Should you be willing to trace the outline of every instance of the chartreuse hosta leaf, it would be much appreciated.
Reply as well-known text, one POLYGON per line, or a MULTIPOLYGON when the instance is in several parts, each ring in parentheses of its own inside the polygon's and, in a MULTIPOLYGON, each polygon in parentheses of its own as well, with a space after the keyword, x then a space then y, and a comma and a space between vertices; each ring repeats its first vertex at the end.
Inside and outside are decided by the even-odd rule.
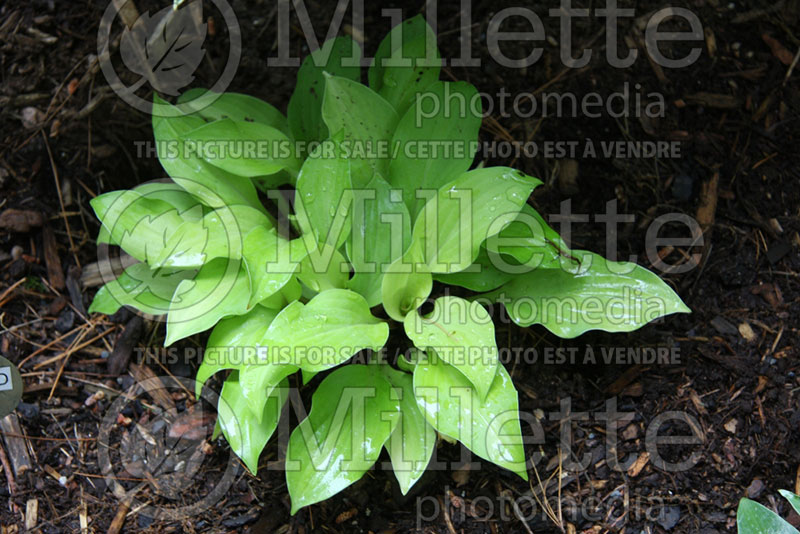
POLYGON ((227 369, 238 370, 238 386, 256 420, 261 421, 264 405, 273 388, 277 386, 287 376, 297 371, 296 366, 275 364, 261 358, 261 354, 266 355, 267 348, 263 344, 265 334, 279 311, 257 305, 247 314, 223 319, 215 326, 209 338, 202 363, 198 370, 196 380, 196 392, 198 397, 204 384, 210 376, 219 371, 227 369))
POLYGON ((137 216, 145 218, 139 224, 150 224, 163 225, 167 218, 157 220, 165 208, 160 202, 165 202, 174 208, 183 220, 199 220, 204 214, 205 209, 196 198, 185 191, 175 183, 168 180, 161 180, 142 184, 127 192, 117 191, 101 195, 91 201, 92 205, 96 207, 96 214, 103 223, 98 236, 98 243, 118 244, 111 235, 109 228, 113 228, 118 225, 117 232, 119 238, 119 233, 126 224, 135 224, 137 216), (129 207, 133 212, 121 221, 118 217, 129 207), (130 195, 131 192, 141 195, 142 201, 130 195), (154 200, 159 202, 148 203, 145 199, 154 200), (118 202, 122 203, 114 206, 118 202))
POLYGON ((488 254, 488 258, 493 266, 510 274, 519 274, 538 268, 559 268, 563 265, 567 267, 577 264, 577 259, 572 256, 569 248, 560 236, 547 224, 542 216, 530 205, 525 204, 515 220, 510 223, 498 234, 489 237, 485 244, 488 254), (501 256, 509 256, 516 261, 510 262, 501 256))
POLYGON ((338 249, 345 241, 350 233, 352 194, 350 160, 345 158, 339 143, 329 139, 312 152, 303 164, 297 179, 294 205, 298 224, 303 234, 312 237, 318 243, 324 243, 338 249))
POLYGON ((262 100, 249 95, 230 92, 226 93, 215 93, 199 87, 185 92, 177 99, 177 106, 181 111, 198 116, 209 122, 226 118, 238 121, 258 122, 275 128, 288 135, 290 134, 287 119, 277 108, 262 100))
POLYGON ((181 137, 188 147, 207 163, 231 174, 249 178, 273 174, 285 169, 294 175, 299 171, 300 163, 295 153, 293 145, 285 134, 276 128, 259 122, 237 121, 230 119, 221 119, 210 123, 205 123, 196 128, 182 134, 181 137))
POLYGON ((786 490, 779 490, 779 493, 786 499, 787 499, 790 504, 796 513, 800 514, 800 496, 792 493, 786 490))
MULTIPOLYGON (((434 275, 434 280, 451 285, 460 286, 478 292, 486 292, 498 288, 513 278, 514 275, 494 266, 495 258, 490 258, 485 248, 481 247, 478 256, 471 265, 464 270, 456 273, 434 275)), ((509 260, 502 260, 507 264, 509 260)))
POLYGON ((473 110, 471 106, 481 101, 477 98, 477 90, 470 84, 462 82, 436 82, 425 91, 402 117, 393 136, 392 144, 397 150, 397 156, 391 160, 389 168, 389 180, 392 185, 403 190, 404 199, 412 215, 416 215, 424 203, 424 199, 417 199, 417 189, 438 189, 469 169, 474 157, 481 120, 480 109, 473 110))
MULTIPOLYGON (((754 501, 745 498, 741 499, 737 511, 737 526, 738 534, 798 534, 798 530, 770 509, 754 501)), ((796 510, 795 503, 792 503, 796 510)))
POLYGON ((181 111, 154 95, 154 102, 174 111, 172 116, 153 115, 152 121, 157 153, 160 163, 167 173, 178 185, 210 207, 222 207, 228 205, 247 205, 266 212, 258 198, 256 188, 249 178, 229 173, 202 160, 186 144, 183 135, 206 124, 202 118, 192 115, 182 115, 181 111))
POLYGON ((413 383, 417 404, 428 422, 443 435, 460 441, 475 454, 502 467, 509 469, 527 480, 526 462, 519 419, 517 392, 508 373, 502 365, 498 365, 496 375, 485 399, 481 399, 476 390, 463 374, 437 357, 434 351, 429 351, 427 361, 419 362, 414 370, 413 383))
POLYGON ((152 198, 166 202, 172 205, 185 220, 193 220, 201 218, 205 212, 205 208, 197 198, 187 192, 176 183, 166 179, 162 179, 141 184, 131 189, 147 198, 152 198), (199 205, 203 209, 197 209, 199 205))
POLYGON ((198 369, 196 377, 196 393, 198 397, 205 382, 214 374, 222 370, 231 369, 243 370, 247 365, 254 365, 257 361, 256 352, 267 330, 277 314, 277 310, 266 308, 257 304, 249 313, 220 320, 209 336, 203 361, 198 369))
POLYGON ((393 261, 401 256, 410 243, 410 218, 400 190, 393 188, 376 172, 364 190, 356 191, 352 213, 353 221, 353 229, 351 237, 347 244, 348 256, 356 272, 347 287, 365 296, 371 308, 381 302, 381 288, 384 272, 393 261))
POLYGON ((291 497, 291 514, 301 508, 329 498, 361 478, 378 458, 382 448, 392 433, 400 415, 400 403, 387 378, 382 374, 378 365, 348 365, 334 371, 321 382, 313 395, 311 412, 292 432, 286 452, 286 471, 287 487, 291 497))
POLYGON ((309 142, 325 140, 329 135, 328 129, 322 119, 321 109, 326 88, 323 72, 356 81, 360 80, 360 69, 361 49, 351 37, 345 36, 326 41, 320 48, 305 58, 298 72, 297 83, 288 105, 288 120, 291 132, 295 140, 309 142))
POLYGON ((397 479, 403 494, 407 494, 409 490, 423 475, 429 463, 436 445, 436 431, 426 420, 418 406, 414 395, 412 374, 397 371, 385 364, 382 368, 390 382, 399 391, 400 399, 400 417, 386 447, 390 457, 393 471, 397 479))
POLYGON ((380 44, 368 72, 369 86, 392 104, 400 115, 405 112, 413 102, 417 94, 425 89, 439 78, 441 62, 435 35, 423 16, 418 15, 395 26, 380 44))
POLYGON ((655 274, 635 264, 609 261, 594 253, 583 251, 572 251, 572 255, 581 261, 571 269, 536 269, 526 274, 521 274, 485 297, 492 300, 502 300, 511 319, 522 327, 540 323, 561 338, 573 338, 589 330, 597 329, 612 332, 626 332, 634 330, 657 318, 674 313, 689 313, 690 311, 672 289, 655 274))
POLYGON ((416 347, 423 351, 434 350, 438 357, 464 375, 475 388, 480 399, 484 399, 492 386, 499 366, 498 351, 496 344, 494 325, 487 311, 478 302, 470 302, 455 296, 444 296, 434 300, 434 310, 428 315, 423 317, 417 311, 407 314, 404 321, 405 333, 412 341, 416 347))
POLYGON ((397 321, 403 321, 408 314, 419 307, 431 293, 433 282, 432 276, 427 266, 422 263, 420 249, 412 243, 412 245, 403 256, 391 263, 384 274, 381 287, 381 294, 384 309, 391 318, 397 321))
POLYGON ((163 315, 169 310, 176 289, 183 280, 194 277, 195 271, 164 268, 151 269, 146 263, 136 263, 126 268, 118 278, 109 282, 102 287, 98 291, 89 309, 90 314, 97 312, 112 315, 122 306, 130 306, 144 313, 152 315, 163 315))
POLYGON ((221 391, 218 407, 218 419, 222 431, 234 452, 238 455, 253 474, 257 473, 259 456, 277 426, 282 408, 288 396, 288 381, 284 381, 279 387, 275 388, 264 394, 266 400, 260 414, 255 414, 244 396, 237 372, 233 372, 226 380, 221 391))
MULTIPOLYGON (((302 238, 291 240, 285 239, 279 235, 276 229, 268 229, 263 226, 258 226, 249 232, 244 240, 243 256, 251 281, 251 295, 249 301, 251 306, 275 295, 288 284, 298 269, 307 252, 306 246, 302 238)), ((284 300, 278 299, 279 303, 284 300)))
POLYGON ((306 304, 296 301, 292 302, 279 313, 265 334, 262 344, 269 349, 268 360, 277 363, 296 365, 306 371, 317 372, 339 365, 363 349, 380 350, 387 341, 389 332, 388 324, 371 315, 369 308, 363 297, 352 291, 344 289, 329 289, 318 294, 306 304))
MULTIPOLYGON (((97 216, 109 234, 109 241, 118 244, 129 254, 140 261, 149 262, 154 260, 166 245, 167 236, 184 222, 176 207, 166 201, 153 197, 143 195, 136 191, 115 191, 94 197, 90 202, 97 216)), ((193 216, 202 215, 202 209, 198 206, 193 216)))
POLYGON ((351 181, 355 189, 364 188, 372 177, 374 170, 384 176, 388 175, 390 142, 399 118, 393 107, 377 93, 357 81, 337 76, 326 75, 325 84, 325 94, 322 106, 322 117, 329 130, 334 134, 343 134, 343 143, 347 148, 352 161, 351 170, 351 181))
POLYGON ((224 258, 219 258, 203 265, 192 279, 183 280, 176 289, 168 312, 165 345, 169 346, 176 341, 210 328, 224 317, 243 314, 250 310, 250 282, 248 274, 241 261, 224 258))
POLYGON ((477 257, 481 244, 490 236, 500 232, 506 225, 515 219, 532 191, 541 182, 514 169, 503 167, 478 168, 464 173, 439 189, 437 193, 429 199, 417 217, 412 233, 412 247, 419 247, 430 271, 434 273, 451 273, 466 269, 477 257))
POLYGON ((314 292, 321 292, 329 289, 344 288, 349 278, 349 264, 342 254, 326 243, 321 245, 315 243, 305 242, 306 247, 312 247, 301 262, 300 269, 297 274, 297 278, 310 289, 314 292))
POLYGON ((245 237, 256 227, 262 227, 268 230, 273 228, 272 220, 262 212, 248 206, 234 206, 214 209, 208 212, 202 219, 185 221, 176 229, 170 229, 171 234, 161 252, 151 263, 161 266, 170 267, 195 268, 217 258, 241 259, 243 251, 245 237))

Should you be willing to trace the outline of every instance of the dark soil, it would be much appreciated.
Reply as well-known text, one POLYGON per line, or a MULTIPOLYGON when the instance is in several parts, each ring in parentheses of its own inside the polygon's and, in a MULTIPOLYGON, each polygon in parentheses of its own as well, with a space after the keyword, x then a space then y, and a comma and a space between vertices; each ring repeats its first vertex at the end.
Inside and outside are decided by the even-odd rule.
MULTIPOLYGON (((14 441, 28 447, 32 468, 12 476, 4 466, 0 494, 9 501, 0 511, 3 532, 23 531, 27 513, 35 532, 79 532, 84 521, 91 531, 158 532, 424 532, 429 533, 618 532, 734 532, 737 501, 749 495, 800 524, 776 490, 800 490, 800 334, 800 157, 800 67, 786 78, 800 43, 800 3, 702 0, 672 3, 694 11, 707 31, 700 58, 690 67, 657 71, 641 49, 633 66, 617 70, 605 62, 604 20, 591 17, 574 21, 573 49, 593 49, 592 61, 581 70, 563 67, 556 44, 545 44, 542 59, 525 70, 503 68, 489 56, 485 39, 492 14, 523 2, 472 1, 471 47, 482 67, 446 67, 443 77, 468 81, 490 95, 546 92, 608 95, 627 86, 647 106, 650 92, 664 95, 664 117, 540 117, 503 116, 498 108, 482 125, 482 141, 594 141, 679 141, 680 158, 582 157, 559 154, 517 158, 485 153, 486 163, 512 165, 545 181, 530 201, 544 214, 556 214, 568 198, 574 213, 603 214, 610 200, 636 220, 620 225, 618 255, 652 267, 644 246, 647 229, 658 216, 676 212, 696 218, 705 231, 702 246, 661 249, 662 260, 676 265, 699 253, 699 265, 687 272, 662 274, 694 312, 667 318, 631 334, 592 333, 562 341, 541 328, 498 327, 499 346, 536 348, 537 360, 508 364, 519 390, 524 434, 532 439, 539 423, 545 434, 527 446, 528 455, 542 454, 532 485, 488 463, 467 469, 460 448, 441 443, 436 455, 448 469, 431 471, 403 498, 390 471, 377 469, 334 498, 290 516, 283 472, 266 466, 281 455, 275 439, 267 446, 257 478, 240 469, 221 501, 180 521, 151 517, 120 502, 106 485, 98 455, 100 426, 115 396, 145 372, 191 378, 197 359, 151 359, 136 367, 143 350, 161 346, 164 326, 121 314, 111 318, 84 314, 96 288, 81 286, 81 270, 97 260, 97 224, 87 201, 98 194, 163 176, 156 159, 137 157, 136 142, 151 140, 150 118, 124 104, 110 89, 96 62, 98 25, 106 3, 9 0, 0 9, 0 215, 12 208, 42 216, 0 229, 0 354, 20 366, 27 387, 17 412, 20 434, 5 429, 4 451, 14 461, 14 441), (603 349, 673 348, 669 362, 605 364, 603 349), (664 420, 659 435, 700 435, 699 444, 660 445, 656 454, 645 447, 645 432, 673 411, 690 415, 686 420, 664 420), (554 523, 531 498, 543 491, 559 518, 554 523), (599 416, 613 398, 622 417, 609 424, 599 416), (666 469, 658 457, 670 463, 691 459, 694 466, 678 471, 666 469), (549 414, 567 406, 573 416, 562 425, 549 414), (588 458, 587 469, 571 472, 566 463, 588 458), (571 442, 559 447, 560 428, 571 428, 571 442), (609 429, 619 433, 615 454, 606 438, 609 429), (597 355, 597 363, 585 362, 588 347, 597 355), (615 470, 614 458, 634 463, 615 470), (28 512, 34 499, 39 506, 35 519, 28 512)), ((276 55, 277 10, 271 2, 233 2, 243 38, 242 61, 229 90, 252 94, 285 110, 297 69, 267 67, 267 57, 276 55)), ((192 478, 172 492, 128 471, 129 485, 144 480, 137 502, 177 506, 196 502, 221 481, 230 455, 222 439, 208 445, 192 478)), ((228 50, 224 27, 218 18, 193 86, 207 86, 215 81, 228 50)), ((460 56, 458 4, 438 3, 439 43, 444 58, 460 56)), ((605 254, 606 225, 593 218, 573 226, 572 245, 605 254)), ((391 25, 376 3, 366 6, 364 48, 371 55, 391 25)), ((635 21, 671 3, 660 0, 621 3, 637 16, 620 20, 619 39, 634 39, 635 21)), ((334 13, 335 4, 305 0, 320 40, 334 13)), ((559 20, 546 14, 551 3, 533 8, 544 22, 547 35, 559 40, 559 20)), ((308 50, 293 10, 292 54, 303 57, 308 50)), ((184 410, 188 395, 177 388, 170 397, 150 401, 184 410)), ((110 437, 112 463, 123 448, 123 420, 110 437)), ((530 43, 502 43, 506 56, 525 57, 530 43)), ((666 55, 684 56, 690 47, 680 42, 664 48, 666 55)), ((691 238, 684 226, 672 224, 662 234, 691 238)), ((405 18, 422 11, 421 1, 401 5, 405 18)), ((160 10, 166 3, 136 1, 140 12, 160 10)), ((140 423, 141 405, 135 403, 122 413, 140 423)), ((517 17, 501 29, 523 31, 530 28, 517 17)), ((189 424, 207 424, 207 417, 189 412, 189 424)), ((180 349, 203 346, 202 335, 180 349)), ((578 2, 579 7, 602 7, 601 2, 578 2)))

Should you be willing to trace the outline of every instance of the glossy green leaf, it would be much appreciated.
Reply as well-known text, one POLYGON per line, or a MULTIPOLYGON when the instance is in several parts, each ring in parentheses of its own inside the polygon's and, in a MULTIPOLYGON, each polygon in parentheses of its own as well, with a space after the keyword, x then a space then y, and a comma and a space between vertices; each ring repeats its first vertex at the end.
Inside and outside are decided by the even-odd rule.
POLYGON ((136 263, 126 268, 118 278, 109 282, 99 289, 89 309, 89 313, 102 313, 110 315, 114 313, 122 306, 130 306, 144 313, 152 315, 162 315, 168 312, 175 292, 178 286, 183 280, 192 278, 196 271, 161 268, 152 269, 145 263, 136 263))
POLYGON ((798 530, 793 527, 779 516, 771 510, 756 502, 749 499, 741 499, 737 511, 737 526, 738 534, 798 534, 798 530))
POLYGON ((377 365, 348 365, 334 371, 321 382, 313 394, 311 412, 292 432, 286 452, 286 473, 287 487, 291 497, 291 513, 332 496, 361 478, 377 459, 382 448, 392 433, 399 417, 399 403, 389 383, 377 365))
POLYGON ((272 390, 264 405, 262 412, 257 417, 252 411, 244 395, 236 372, 226 379, 221 392, 218 407, 218 420, 223 433, 231 448, 243 461, 248 468, 253 474, 257 474, 259 457, 263 449, 277 427, 283 406, 288 396, 288 382, 284 381, 281 386, 272 390))
POLYGON ((303 287, 294 275, 292 276, 280 290, 269 297, 260 301, 259 303, 264 306, 272 309, 281 310, 288 304, 303 297, 302 296, 303 287))
POLYGON ((445 363, 430 352, 427 361, 418 363, 414 370, 413 383, 417 404, 427 420, 441 434, 460 441, 475 454, 500 466, 509 469, 527 480, 526 461, 519 419, 518 396, 510 376, 503 366, 499 364, 496 376, 485 399, 481 399, 466 377, 453 367, 445 363))
POLYGON ((303 234, 312 236, 315 242, 327 244, 338 249, 345 241, 350 233, 351 219, 352 189, 350 175, 350 161, 344 157, 338 143, 328 139, 314 151, 303 164, 297 179, 294 207, 298 224, 303 234))
POLYGON ((211 328, 222 318, 233 315, 240 315, 249 311, 250 287, 249 277, 241 261, 220 258, 205 264, 192 279, 183 280, 176 289, 168 313, 165 346, 169 346, 176 341, 211 328))
POLYGON ((342 254, 338 251, 326 244, 321 245, 305 242, 306 247, 314 247, 307 254, 301 263, 300 269, 297 273, 297 278, 310 289, 317 293, 336 288, 344 288, 348 281, 350 271, 349 264, 342 254))
POLYGON ((404 255, 393 262, 389 267, 383 277, 381 288, 382 302, 386 313, 393 319, 397 321, 403 321, 410 312, 417 309, 431 293, 433 282, 431 274, 426 267, 418 260, 420 256, 412 246, 404 255))
POLYGON ((284 379, 298 370, 296 366, 284 364, 277 364, 267 361, 260 361, 256 364, 245 366, 239 373, 239 380, 242 392, 252 412, 257 415, 259 422, 261 416, 264 403, 274 388, 278 387, 284 379))
POLYGON ((199 267, 213 259, 225 257, 235 259, 242 259, 245 237, 256 227, 262 227, 269 231, 273 226, 271 219, 262 212, 248 206, 235 206, 231 208, 218 208, 209 212, 200 220, 184 221, 178 228, 173 230, 162 251, 154 261, 155 265, 170 267, 199 267))
POLYGON ((439 358, 459 371, 470 381, 477 391, 481 399, 485 398, 494 381, 499 364, 494 325, 486 309, 477 302, 472 302, 453 296, 444 296, 435 299, 433 312, 424 317, 415 312, 407 315, 404 321, 405 332, 417 348, 423 351, 434 350, 439 358))
POLYGON ((355 189, 363 188, 372 178, 374 170, 384 176, 388 174, 390 142, 399 118, 393 107, 378 94, 357 81, 337 76, 326 75, 325 84, 325 94, 322 106, 322 117, 332 135, 343 134, 342 144, 351 159, 351 182, 355 189))
POLYGON ((581 264, 570 271, 562 269, 537 269, 526 274, 519 275, 503 286, 485 297, 491 301, 501 297, 511 319, 521 327, 539 323, 561 338, 573 338, 589 330, 597 329, 612 332, 626 332, 634 330, 660 317, 675 313, 690 313, 689 309, 671 288, 654 273, 633 263, 608 261, 596 254, 584 251, 573 251, 573 256, 581 259, 581 264))
POLYGON ((257 363, 257 351, 265 333, 279 311, 257 305, 249 312, 245 314, 220 320, 210 334, 203 357, 203 361, 198 369, 196 376, 196 394, 198 398, 205 382, 214 374, 222 370, 231 369, 243 370, 246 366, 257 363))
POLYGON ((237 121, 230 119, 221 119, 210 123, 206 123, 181 135, 189 148, 208 164, 232 174, 248 178, 274 174, 284 169, 296 173, 300 167, 300 162, 295 154, 293 143, 285 134, 276 128, 259 122, 237 121))
POLYGON ((395 107, 399 114, 404 113, 412 104, 416 95, 427 88, 439 78, 441 62, 435 34, 422 15, 417 15, 394 27, 380 44, 368 72, 369 86, 395 107))
POLYGON ((95 197, 90 202, 98 218, 109 233, 109 241, 120 245, 128 254, 143 262, 151 262, 159 256, 166 243, 167 237, 185 221, 173 205, 161 200, 143 195, 135 191, 114 191, 95 197))
POLYGON ((436 195, 429 200, 417 217, 412 234, 412 242, 419 247, 428 266, 433 273, 452 273, 466 269, 477 257, 481 244, 490 236, 500 232, 506 225, 515 219, 532 191, 541 182, 516 170, 505 167, 491 167, 468 171, 439 189, 436 195))
POLYGON ((167 173, 178 185, 210 207, 221 207, 227 205, 247 205, 263 211, 255 186, 249 178, 228 173, 202 160, 186 146, 183 135, 205 124, 201 117, 184 115, 176 108, 154 95, 156 103, 174 111, 174 116, 161 116, 154 114, 152 118, 153 132, 159 161, 167 173))
POLYGON ((205 214, 205 208, 198 199, 186 191, 176 183, 168 179, 163 179, 140 184, 131 190, 147 198, 152 198, 166 202, 175 207, 184 219, 194 218, 199 220, 205 214), (199 206, 202 207, 202 210, 195 209, 199 206))
POLYGON ((200 88, 194 88, 187 91, 179 97, 177 106, 180 110, 200 117, 208 121, 213 121, 228 118, 237 121, 257 122, 271 126, 289 135, 290 131, 286 117, 276 108, 270 104, 258 98, 244 94, 229 92, 219 94, 200 88))
POLYGON ((383 274, 392 262, 403 254, 410 242, 410 217, 399 190, 393 190, 377 172, 364 189, 355 192, 352 214, 353 220, 353 231, 347 245, 347 252, 356 273, 347 286, 363 295, 372 307, 380 303, 383 274))
POLYGON ((800 496, 797 495, 786 490, 778 490, 781 495, 786 499, 787 499, 790 504, 797 514, 800 514, 800 496))
POLYGON ((306 371, 318 372, 339 365, 363 349, 380 350, 387 341, 389 330, 386 323, 371 315, 369 308, 363 297, 347 289, 329 289, 318 294, 306 304, 296 301, 292 302, 280 312, 267 331, 262 344, 270 350, 269 360, 278 363, 295 365, 306 371))
POLYGON ((251 305, 263 301, 279 292, 290 280, 298 269, 307 252, 302 239, 288 240, 278 235, 276 230, 258 226, 248 233, 244 240, 243 256, 251 281, 252 294, 249 301, 251 305))
POLYGON ((578 260, 572 256, 569 248, 557 232, 551 228, 537 211, 526 203, 515 220, 510 223, 498 234, 489 237, 485 244, 490 262, 496 269, 511 274, 520 274, 538 268, 559 268, 563 265, 567 267, 576 265, 578 260), (502 256, 509 256, 515 260, 511 262, 502 256))
POLYGON ((392 467, 404 496, 410 489, 423 475, 429 463, 434 451, 436 443, 436 431, 425 419, 418 406, 414 395, 412 374, 397 371, 386 365, 382 367, 392 385, 400 391, 400 417, 386 447, 391 459, 392 467))
POLYGON ((464 82, 436 82, 428 88, 402 117, 392 138, 392 146, 397 148, 397 155, 391 162, 389 168, 389 180, 392 185, 403 190, 404 199, 412 215, 416 215, 423 205, 423 200, 416 198, 416 189, 438 189, 469 169, 478 146, 476 142, 481 123, 480 108, 477 115, 471 107, 480 102, 477 91, 472 85, 464 82))
POLYGON ((309 142, 325 140, 329 135, 328 129, 322 119, 321 111, 325 90, 324 72, 356 81, 360 80, 360 69, 361 49, 349 35, 327 41, 316 51, 305 58, 298 72, 297 83, 288 105, 288 121, 294 140, 309 142))
POLYGON ((481 247, 478 256, 472 264, 464 270, 456 273, 444 274, 437 274, 433 276, 434 280, 450 285, 454 285, 462 287, 478 292, 485 292, 493 290, 503 285, 513 278, 513 275, 502 271, 493 265, 492 261, 485 249, 481 247))

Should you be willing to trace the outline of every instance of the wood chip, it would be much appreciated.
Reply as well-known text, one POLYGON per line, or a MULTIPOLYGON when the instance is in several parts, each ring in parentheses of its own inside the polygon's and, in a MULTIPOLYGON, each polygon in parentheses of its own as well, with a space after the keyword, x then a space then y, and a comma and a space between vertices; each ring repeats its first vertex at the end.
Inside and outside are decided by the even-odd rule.
POLYGON ((37 526, 38 520, 38 499, 32 498, 27 501, 26 505, 25 520, 25 528, 29 531, 33 529, 37 526))
POLYGON ((48 464, 45 464, 44 467, 45 472, 62 485, 66 485, 66 477, 62 476, 57 470, 48 464))
POLYGON ((622 439, 626 441, 630 441, 636 439, 639 434, 639 428, 637 424, 633 423, 626 427, 623 431, 621 435, 622 439))
POLYGON ((116 514, 109 527, 107 534, 119 534, 121 531, 130 508, 130 504, 126 501, 122 501, 119 505, 116 514))
POLYGON ((750 325, 745 321, 738 326, 738 330, 741 336, 749 343, 754 342, 757 338, 757 336, 750 325))
POLYGON ((452 477, 455 482, 457 487, 461 487, 467 484, 469 480, 469 463, 464 466, 456 470, 452 473, 452 477))
POLYGON ((703 183, 701 187, 700 200, 696 213, 696 217, 697 221, 707 236, 715 221, 715 217, 718 198, 719 173, 715 172, 709 180, 703 183))
POLYGON ((36 211, 28 210, 6 209, 0 216, 0 228, 8 231, 20 233, 27 233, 33 228, 41 227, 44 221, 41 213, 36 211))
POLYGON ((737 419, 730 419, 724 424, 724 428, 731 434, 735 434, 737 429, 738 424, 736 420, 737 419))
POLYGON ((350 520, 355 517, 358 513, 358 508, 353 507, 341 513, 337 516, 335 520, 336 524, 341 524, 350 520))
POLYGON ((709 56, 713 58, 716 54, 717 49, 717 45, 715 35, 712 28, 709 26, 704 27, 704 35, 707 49, 709 56))
POLYGON ((698 413, 705 415, 708 413, 706 408, 702 400, 699 396, 694 390, 690 390, 689 393, 691 401, 698 413))
POLYGON ((54 232, 50 226, 45 225, 43 231, 43 237, 44 255, 48 273, 48 279, 52 287, 58 290, 62 290, 66 286, 62 265, 57 250, 57 246, 54 232))
POLYGON ((5 441, 8 451, 8 455, 14 470, 14 474, 18 477, 33 467, 28 452, 28 446, 26 438, 18 437, 24 435, 20 426, 16 413, 12 413, 0 420, 0 428, 4 434, 5 441))
POLYGON ((148 393, 153 399, 155 403, 165 410, 172 413, 176 412, 176 406, 174 401, 161 381, 150 368, 143 365, 135 364, 131 364, 129 367, 130 374, 148 393))
POLYGON ((782 63, 787 66, 791 65, 795 56, 776 39, 767 33, 763 33, 761 37, 764 42, 769 46, 774 57, 775 57, 782 63))
MULTIPOLYGON (((141 338, 143 327, 143 321, 140 316, 136 315, 127 322, 123 332, 116 341, 112 352, 109 356, 107 365, 109 374, 116 376, 124 372, 129 366, 131 356, 134 348, 141 338)), ((131 374, 134 374, 133 365, 131 365, 131 374)))
POLYGON ((578 162, 573 159, 564 159, 559 162, 558 167, 558 186, 561 193, 566 196, 576 195, 580 190, 577 180, 578 179, 579 169, 578 162))
POLYGON ((649 462, 650 456, 648 452, 642 452, 637 458, 627 471, 628 475, 632 477, 636 477, 643 469, 649 462))
POLYGON ((699 92, 691 95, 687 95, 684 100, 690 103, 716 109, 736 109, 741 107, 742 103, 741 99, 731 95, 715 93, 699 92))
POLYGON ((760 393, 765 390, 765 389, 769 382, 769 380, 766 376, 760 375, 758 378, 758 383, 756 388, 754 392, 756 394, 760 393))

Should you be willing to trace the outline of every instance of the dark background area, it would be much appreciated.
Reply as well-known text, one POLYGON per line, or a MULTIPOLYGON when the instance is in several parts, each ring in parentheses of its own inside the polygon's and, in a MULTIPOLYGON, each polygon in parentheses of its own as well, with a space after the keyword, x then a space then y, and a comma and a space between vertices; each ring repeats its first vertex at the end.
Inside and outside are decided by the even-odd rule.
MULTIPOLYGON (((661 251, 663 261, 677 264, 696 252, 702 254, 699 266, 686 273, 662 275, 694 312, 667 318, 631 334, 590 333, 562 341, 540 327, 497 326, 500 347, 573 348, 583 355, 587 345, 599 354, 603 348, 675 347, 680 360, 667 365, 549 364, 542 360, 508 366, 520 393, 520 409, 542 420, 546 443, 526 449, 545 455, 537 467, 543 482, 556 473, 544 491, 555 509, 561 495, 564 532, 734 532, 737 501, 747 495, 800 523, 776 490, 800 490, 800 385, 798 357, 800 299, 799 68, 786 78, 800 45, 800 3, 705 0, 672 3, 688 8, 701 19, 705 32, 700 59, 688 68, 658 70, 641 50, 633 67, 615 70, 605 60, 604 20, 593 17, 574 20, 573 49, 591 48, 593 60, 583 69, 568 69, 559 61, 559 20, 546 14, 552 3, 533 7, 552 39, 538 63, 524 70, 503 68, 490 58, 486 44, 487 21, 499 10, 520 2, 472 1, 471 47, 482 67, 445 67, 441 78, 470 81, 482 92, 610 94, 629 84, 632 94, 662 93, 666 105, 663 118, 504 117, 497 113, 483 119, 481 141, 680 141, 680 159, 635 158, 486 158, 489 165, 512 165, 546 182, 529 200, 542 214, 556 214, 562 201, 571 198, 574 213, 603 214, 610 199, 636 220, 620 227, 619 254, 651 268, 645 249, 646 229, 657 216, 675 212, 696 218, 704 231, 704 246, 661 251), (631 418, 618 422, 618 456, 638 459, 629 470, 618 472, 606 463, 605 423, 594 418, 572 421, 574 455, 592 454, 590 468, 576 475, 560 471, 559 426, 545 417, 569 397, 574 412, 599 412, 612 396, 631 418), (704 439, 699 446, 665 446, 659 451, 670 462, 698 453, 696 466, 681 472, 662 471, 645 456, 644 432, 656 417, 670 411, 688 411, 704 439), (566 506, 571 501, 591 512, 573 517, 566 506)), ((30 457, 30 469, 10 477, 4 465, 0 524, 22 531, 30 500, 39 504, 34 528, 44 533, 80 532, 82 520, 96 533, 125 518, 123 532, 370 532, 485 533, 560 532, 561 528, 525 503, 517 513, 503 502, 543 490, 485 462, 479 470, 458 469, 461 449, 441 443, 436 455, 457 468, 430 472, 403 498, 390 471, 374 470, 338 496, 290 516, 283 472, 263 469, 256 478, 241 471, 222 501, 184 521, 154 520, 123 506, 107 488, 98 463, 96 440, 103 417, 114 398, 97 383, 120 390, 147 371, 136 365, 138 351, 163 343, 163 325, 121 315, 84 317, 96 287, 81 283, 98 254, 94 241, 99 227, 87 202, 95 195, 164 176, 156 158, 137 158, 136 142, 152 140, 149 117, 129 107, 111 91, 96 62, 98 25, 106 3, 9 0, 0 9, 0 354, 21 366, 26 387, 16 429, 3 428, 8 456, 20 442, 30 457), (113 366, 117 346, 127 347, 133 365, 113 366), (420 504, 432 520, 419 522, 420 504), (430 513, 436 502, 443 513, 430 513)), ((276 55, 277 9, 273 1, 232 3, 241 27, 244 54, 230 90, 257 96, 286 111, 297 69, 267 67, 267 58, 276 55)), ((191 484, 170 500, 147 486, 136 497, 142 501, 165 504, 197 501, 219 480, 229 455, 226 444, 213 441, 191 484)), ((380 7, 402 7, 405 18, 424 11, 422 2, 366 6, 364 35, 353 29, 349 7, 343 24, 371 56, 391 26, 380 7)), ((205 87, 216 81, 228 52, 224 24, 210 2, 205 9, 216 25, 192 86, 205 87)), ((444 59, 459 56, 461 20, 458 3, 438 3, 438 43, 444 59)), ((636 15, 619 23, 620 46, 639 43, 636 28, 667 1, 621 2, 636 15)), ((571 246, 605 254, 606 226, 594 221, 574 225, 571 246)), ((305 0, 319 39, 323 40, 336 4, 305 0)), ((144 363, 156 375, 192 376, 196 362, 144 363)), ((309 51, 292 9, 291 46, 294 56, 304 57, 309 51)), ((511 58, 529 54, 530 43, 504 43, 501 50, 511 58)), ((665 55, 684 56, 690 45, 680 42, 663 45, 665 55)), ((686 424, 664 425, 661 434, 686 435, 686 424)), ((280 456, 274 439, 261 457, 264 463, 280 456)), ((136 0, 140 14, 167 4, 136 0)), ((664 234, 690 238, 683 226, 669 226, 664 234)), ((206 339, 199 335, 181 348, 202 346, 206 339)), ((576 1, 576 7, 603 7, 601 2, 576 1)), ((501 29, 526 31, 517 19, 501 29)), ((118 20, 111 35, 120 36, 122 28, 118 20)))

